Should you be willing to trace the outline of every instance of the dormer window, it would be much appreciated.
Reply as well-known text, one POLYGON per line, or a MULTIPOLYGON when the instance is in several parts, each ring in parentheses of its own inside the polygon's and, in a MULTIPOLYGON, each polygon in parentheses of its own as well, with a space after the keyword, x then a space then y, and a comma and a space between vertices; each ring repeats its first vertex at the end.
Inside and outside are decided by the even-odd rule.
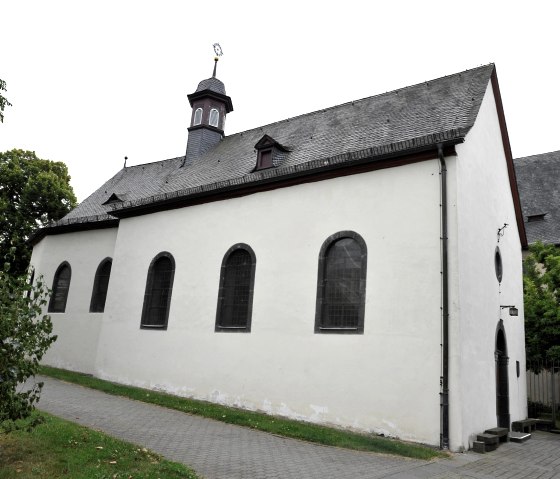
POLYGON ((548 213, 541 213, 543 214, 528 215, 527 220, 529 222, 535 222, 544 221, 545 219, 545 215, 548 213))
POLYGON ((203 111, 202 108, 198 108, 195 110, 194 117, 193 126, 195 126, 201 124, 202 120, 202 115, 203 111))
POLYGON ((259 170, 269 168, 273 166, 272 157, 272 149, 267 149, 269 150, 263 150, 258 152, 258 156, 256 169, 259 170))
POLYGON ((289 150, 269 136, 268 135, 264 135, 255 146, 257 153, 257 162, 254 171, 271 168, 279 165, 286 157, 289 152, 289 150))
POLYGON ((217 128, 219 123, 219 114, 218 110, 213 108, 213 109, 210 110, 209 121, 209 125, 217 128))
POLYGON ((112 193, 108 199, 103 203, 101 204, 106 205, 108 205, 116 203, 122 203, 124 200, 124 196, 126 195, 122 195, 120 196, 115 193, 112 193))

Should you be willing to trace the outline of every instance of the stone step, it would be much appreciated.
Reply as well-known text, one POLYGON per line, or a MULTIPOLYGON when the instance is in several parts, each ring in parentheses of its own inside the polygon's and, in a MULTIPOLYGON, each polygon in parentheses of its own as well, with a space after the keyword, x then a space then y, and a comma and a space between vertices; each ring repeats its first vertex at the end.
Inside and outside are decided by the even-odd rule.
POLYGON ((522 443, 526 441, 531 438, 531 434, 529 433, 513 431, 509 433, 509 440, 512 442, 522 443))
POLYGON ((482 454, 486 452, 485 445, 486 444, 482 441, 473 441, 473 451, 482 454))
POLYGON ((551 420, 541 419, 536 419, 536 429, 540 430, 549 431, 555 426, 551 420))
POLYGON ((516 432, 525 432, 527 433, 533 430, 536 430, 537 426, 536 425, 537 421, 536 419, 528 418, 528 419, 516 421, 512 422, 512 430, 516 432))
POLYGON ((477 436, 477 440, 478 442, 482 442, 484 445, 484 452, 488 452, 494 450, 498 447, 499 443, 499 437, 495 435, 484 433, 482 434, 478 434, 477 436))
POLYGON ((485 433, 497 436, 499 438, 499 442, 508 442, 508 432, 509 432, 508 428, 500 427, 496 427, 489 429, 485 430, 485 433))

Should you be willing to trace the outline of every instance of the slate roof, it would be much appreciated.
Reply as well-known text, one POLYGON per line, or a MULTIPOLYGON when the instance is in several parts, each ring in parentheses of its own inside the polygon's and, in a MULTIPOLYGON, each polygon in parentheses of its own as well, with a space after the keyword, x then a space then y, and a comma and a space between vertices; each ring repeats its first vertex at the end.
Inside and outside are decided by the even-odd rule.
POLYGON ((155 203, 170 198, 186 197, 205 191, 217 191, 237 185, 248 185, 264 180, 271 181, 304 171, 311 174, 339 164, 343 165, 367 158, 373 161, 389 154, 397 155, 429 148, 433 149, 437 143, 458 143, 462 141, 474 123, 495 65, 491 64, 423 83, 306 114, 224 137, 219 144, 189 165, 183 166, 183 157, 123 168, 64 218, 53 226, 59 227, 69 223, 107 221, 114 217, 109 214, 140 204, 155 203), (266 134, 288 150, 281 164, 268 170, 254 171, 257 155, 254 147, 266 134), (127 200, 119 204, 113 203, 103 204, 114 194, 127 200))
POLYGON ((519 193, 528 242, 533 243, 538 241, 560 245, 560 151, 547 153, 514 159, 515 168, 519 193), (535 221, 528 221, 529 216, 545 214, 544 219, 535 221))
POLYGON ((220 80, 215 77, 211 77, 200 82, 195 92, 200 92, 205 90, 209 90, 223 95, 226 95, 225 85, 220 80))

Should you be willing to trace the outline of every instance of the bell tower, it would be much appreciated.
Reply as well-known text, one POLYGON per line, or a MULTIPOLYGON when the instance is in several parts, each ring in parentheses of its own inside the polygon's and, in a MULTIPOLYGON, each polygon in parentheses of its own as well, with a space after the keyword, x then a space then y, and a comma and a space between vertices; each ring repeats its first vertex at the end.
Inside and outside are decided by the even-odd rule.
POLYGON ((201 81, 194 93, 188 95, 188 99, 192 109, 191 122, 188 131, 188 138, 185 159, 185 164, 189 165, 218 143, 224 135, 225 122, 226 114, 234 110, 230 96, 226 95, 225 86, 216 76, 217 64, 222 51, 218 43, 213 45, 216 55, 214 59, 214 67, 212 77, 201 81))

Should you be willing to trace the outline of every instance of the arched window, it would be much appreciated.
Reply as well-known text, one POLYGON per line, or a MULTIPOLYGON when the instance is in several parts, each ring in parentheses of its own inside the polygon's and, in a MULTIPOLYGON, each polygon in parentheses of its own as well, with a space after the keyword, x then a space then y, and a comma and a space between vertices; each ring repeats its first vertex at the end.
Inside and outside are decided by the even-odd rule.
POLYGON ((149 267, 145 292, 141 324, 141 328, 153 328, 166 329, 167 325, 172 291, 175 268, 175 262, 173 256, 167 252, 162 252, 153 259, 149 267))
POLYGON ((215 331, 250 332, 251 328, 252 305, 255 275, 256 257, 250 246, 241 243, 233 246, 227 251, 222 262, 215 331))
POLYGON ((342 231, 331 236, 324 242, 319 255, 318 283, 317 296, 315 328, 315 333, 364 333, 365 292, 367 259, 367 247, 360 235, 351 231, 342 231))
POLYGON ((210 111, 209 118, 209 122, 210 126, 217 127, 218 127, 219 121, 219 113, 217 109, 211 109, 210 111))
POLYGON ((195 110, 194 117, 193 126, 195 126, 201 124, 202 120, 202 115, 203 111, 202 108, 198 108, 195 110))
POLYGON ((90 305, 90 312, 104 312, 105 303, 108 290, 109 281, 112 264, 112 260, 110 258, 106 258, 98 266, 95 276, 90 305))
POLYGON ((49 302, 48 311, 51 312, 65 312, 71 277, 71 267, 67 262, 63 262, 58 268, 54 277, 52 289, 52 294, 49 302))

